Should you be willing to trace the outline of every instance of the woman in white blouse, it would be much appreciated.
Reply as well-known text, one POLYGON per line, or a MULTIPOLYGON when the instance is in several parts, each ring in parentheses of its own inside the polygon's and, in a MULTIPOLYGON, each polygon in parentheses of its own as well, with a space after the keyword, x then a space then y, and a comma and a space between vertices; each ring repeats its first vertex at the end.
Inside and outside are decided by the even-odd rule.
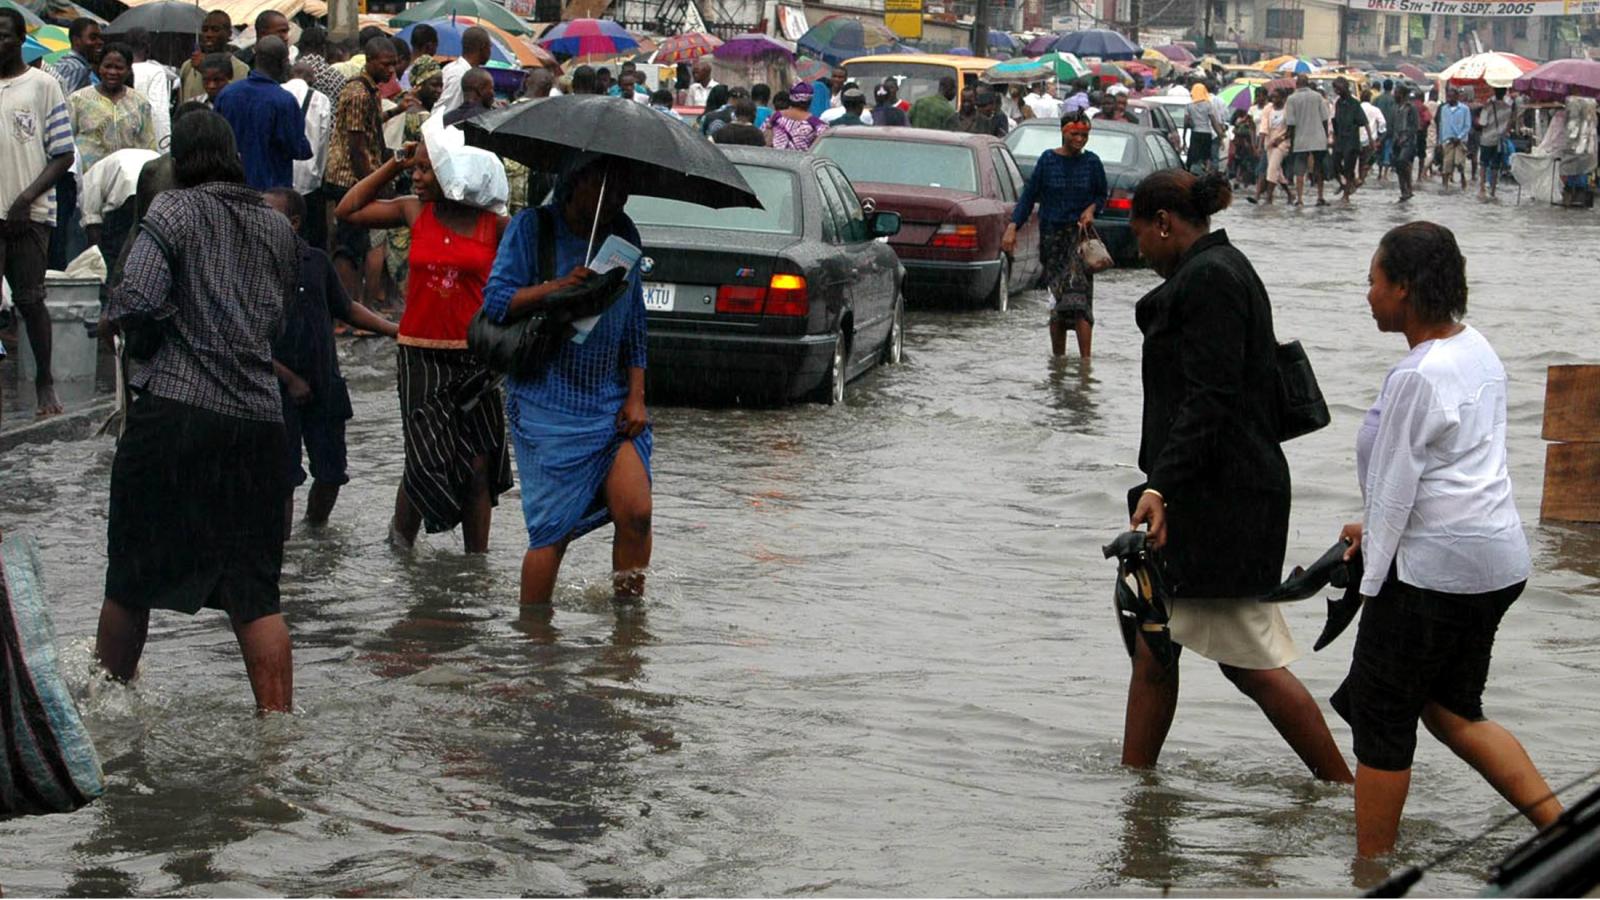
POLYGON ((1554 820, 1562 810, 1521 744, 1508 730, 1484 717, 1482 700, 1496 628, 1527 582, 1532 563, 1512 494, 1506 452, 1506 376, 1503 364, 1481 333, 1459 321, 1467 309, 1465 263, 1452 232, 1434 223, 1414 222, 1388 231, 1370 262, 1368 302, 1380 331, 1403 333, 1412 349, 1388 374, 1376 403, 1366 415, 1357 439, 1357 464, 1364 500, 1364 521, 1347 525, 1343 536, 1365 557, 1361 591, 1366 598, 1350 673, 1333 698, 1334 708, 1351 724, 1358 764, 1355 798, 1358 852, 1366 857, 1392 850, 1409 787, 1418 720, 1540 828, 1554 820))

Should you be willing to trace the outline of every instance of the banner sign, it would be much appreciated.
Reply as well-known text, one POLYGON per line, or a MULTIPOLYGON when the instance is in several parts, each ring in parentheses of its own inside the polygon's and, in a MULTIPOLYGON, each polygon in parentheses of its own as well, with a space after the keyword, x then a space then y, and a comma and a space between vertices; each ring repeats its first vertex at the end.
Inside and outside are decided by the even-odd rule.
POLYGON ((923 32, 923 0, 884 0, 884 23, 893 33, 902 38, 913 39, 921 39, 923 32))
POLYGON ((1349 0, 1350 9, 1379 12, 1474 17, 1511 17, 1600 15, 1600 0, 1349 0))

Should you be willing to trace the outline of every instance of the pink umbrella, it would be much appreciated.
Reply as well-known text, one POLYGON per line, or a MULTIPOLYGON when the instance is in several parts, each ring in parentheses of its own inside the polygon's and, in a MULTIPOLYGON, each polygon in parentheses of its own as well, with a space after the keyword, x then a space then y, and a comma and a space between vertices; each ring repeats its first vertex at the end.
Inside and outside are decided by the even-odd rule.
POLYGON ((1173 62, 1192 64, 1196 58, 1187 48, 1176 44, 1167 44, 1154 47, 1154 49, 1173 62))
POLYGON ((1541 100, 1558 100, 1574 95, 1600 98, 1600 61, 1585 59, 1562 59, 1546 63, 1530 71, 1513 82, 1513 89, 1541 100))

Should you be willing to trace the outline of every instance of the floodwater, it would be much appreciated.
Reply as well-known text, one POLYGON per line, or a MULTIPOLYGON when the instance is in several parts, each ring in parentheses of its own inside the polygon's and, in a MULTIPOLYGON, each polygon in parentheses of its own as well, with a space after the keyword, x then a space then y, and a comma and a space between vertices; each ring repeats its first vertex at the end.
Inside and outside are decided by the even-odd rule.
MULTIPOLYGON (((1043 297, 1023 295, 1010 313, 914 313, 909 322, 907 362, 856 381, 847 407, 767 410, 656 408, 656 564, 643 609, 618 615, 608 601, 609 535, 591 535, 569 553, 552 622, 520 622, 515 599, 523 530, 515 494, 500 505, 488 558, 463 559, 456 536, 429 537, 412 558, 388 550, 383 534, 402 460, 390 350, 372 341, 344 347, 357 412, 350 431, 353 480, 325 532, 297 529, 286 554, 283 604, 295 637, 297 715, 255 720, 235 645, 220 615, 156 614, 140 681, 131 690, 92 681, 88 656, 100 597, 111 443, 93 440, 15 450, 0 461, 0 520, 8 536, 32 531, 41 544, 61 642, 110 781, 105 799, 73 815, 0 822, 0 884, 11 894, 700 894, 939 895, 1228 890, 1351 893, 1356 883, 1351 790, 1312 782, 1260 713, 1199 657, 1187 656, 1179 715, 1159 771, 1138 775, 1117 765, 1127 662, 1109 610, 1113 571, 1098 547, 1126 525, 1124 491, 1135 482, 1140 399, 1134 301, 1156 282, 1149 272, 1115 272, 1100 281, 1093 369, 1049 362, 1043 297)), ((1455 227, 1469 257, 1472 321, 1496 346, 1511 372, 1510 449, 1517 499, 1532 539, 1536 576, 1502 629, 1486 708, 1521 737, 1553 784, 1591 769, 1600 710, 1600 530, 1538 523, 1544 449, 1539 435, 1546 365, 1600 360, 1595 215, 1428 193, 1408 213, 1455 227)), ((1333 427, 1288 445, 1295 489, 1290 562, 1312 560, 1360 510, 1352 450, 1355 427, 1404 341, 1375 331, 1364 302, 1366 262, 1382 231, 1403 220, 1392 191, 1366 190, 1353 211, 1240 208, 1218 217, 1270 286, 1279 337, 1304 340, 1334 412, 1333 427)), ((1473 835, 1509 809, 1479 778, 1424 734, 1398 860, 1421 861, 1473 835)), ((1346 670, 1354 633, 1312 656, 1322 605, 1312 600, 1287 611, 1307 656, 1293 667, 1324 705, 1346 670)), ((1528 830, 1517 823, 1424 880, 1425 893, 1474 892, 1486 867, 1528 830)), ((1347 753, 1350 731, 1327 711, 1347 753)))

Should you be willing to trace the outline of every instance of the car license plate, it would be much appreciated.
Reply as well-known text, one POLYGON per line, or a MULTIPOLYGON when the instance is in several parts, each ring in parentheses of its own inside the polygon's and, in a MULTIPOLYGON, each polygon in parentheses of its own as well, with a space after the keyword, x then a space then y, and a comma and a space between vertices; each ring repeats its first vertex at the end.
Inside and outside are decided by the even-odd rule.
POLYGON ((673 307, 676 285, 646 282, 642 284, 645 308, 650 311, 671 311, 673 307))

